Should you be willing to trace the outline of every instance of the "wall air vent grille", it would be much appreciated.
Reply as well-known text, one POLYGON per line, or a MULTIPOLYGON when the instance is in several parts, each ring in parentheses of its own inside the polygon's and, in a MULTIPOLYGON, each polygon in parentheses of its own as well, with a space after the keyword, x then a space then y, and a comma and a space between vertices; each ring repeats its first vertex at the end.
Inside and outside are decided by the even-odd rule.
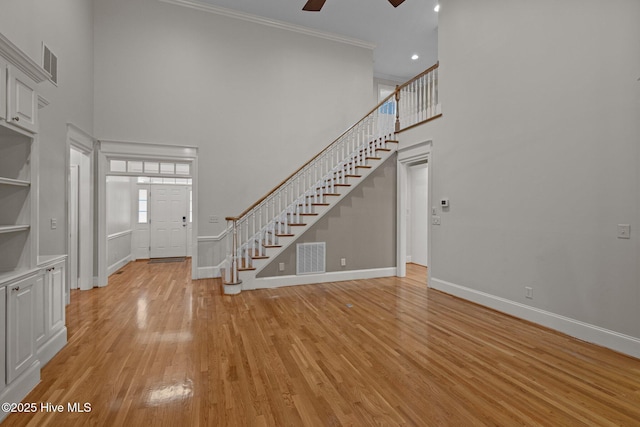
POLYGON ((57 72, 58 59, 56 55, 49 49, 49 47, 43 44, 43 66, 44 70, 50 74, 51 81, 56 84, 58 83, 58 70, 57 72))
POLYGON ((326 269, 325 261, 326 259, 326 242, 316 242, 314 243, 305 243, 297 244, 297 275, 319 273, 324 273, 326 269))

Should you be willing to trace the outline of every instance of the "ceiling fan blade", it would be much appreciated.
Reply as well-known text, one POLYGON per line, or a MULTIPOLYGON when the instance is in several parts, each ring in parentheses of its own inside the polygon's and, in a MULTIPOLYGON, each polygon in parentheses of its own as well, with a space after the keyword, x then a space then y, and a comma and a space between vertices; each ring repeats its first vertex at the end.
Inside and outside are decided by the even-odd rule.
POLYGON ((322 8, 326 0, 308 0, 304 7, 303 8, 304 11, 320 11, 322 8))
POLYGON ((397 7, 405 1, 403 0, 389 0, 390 3, 395 7, 397 7))

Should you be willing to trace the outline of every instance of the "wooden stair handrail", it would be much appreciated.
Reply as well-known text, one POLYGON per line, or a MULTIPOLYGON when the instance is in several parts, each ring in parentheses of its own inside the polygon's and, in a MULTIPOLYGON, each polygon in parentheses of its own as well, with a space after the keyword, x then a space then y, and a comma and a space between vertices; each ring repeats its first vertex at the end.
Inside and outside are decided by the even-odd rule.
MULTIPOLYGON (((422 72, 408 81, 401 85, 396 87, 395 91, 393 92, 361 118, 360 120, 350 127, 317 154, 305 163, 290 175, 259 199, 237 216, 226 217, 225 220, 230 221, 237 221, 246 215, 268 198, 273 193, 288 182, 292 178, 324 153, 328 149, 356 127, 368 117, 392 98, 396 97, 402 89, 418 79, 439 67, 439 62, 436 62, 433 66, 422 72)), ((396 106, 396 111, 399 109, 396 106)))
POLYGON ((398 92, 402 89, 406 87, 415 81, 419 79, 425 75, 439 68, 439 60, 438 62, 426 70, 422 72, 406 82, 396 88, 396 92, 398 92))
POLYGON ((335 143, 338 141, 362 122, 370 115, 387 102, 393 97, 394 97, 396 92, 395 91, 388 96, 375 107, 371 110, 361 119, 345 131, 337 138, 324 148, 317 154, 290 175, 276 186, 239 215, 234 217, 226 217, 226 221, 236 221, 242 218, 265 200, 279 188, 285 184, 298 173, 320 156, 335 143))

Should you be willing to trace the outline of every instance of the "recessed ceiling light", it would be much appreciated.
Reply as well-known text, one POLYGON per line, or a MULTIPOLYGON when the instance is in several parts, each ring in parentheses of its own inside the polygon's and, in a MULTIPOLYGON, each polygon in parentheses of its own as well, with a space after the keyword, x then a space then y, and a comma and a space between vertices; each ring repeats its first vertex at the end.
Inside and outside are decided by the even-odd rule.
POLYGON ((411 57, 412 60, 416 60, 419 59, 419 55, 415 54, 414 53, 411 57))
POLYGON ((438 4, 436 4, 435 8, 434 6, 434 11, 437 12, 439 12, 440 8, 440 5, 438 4))

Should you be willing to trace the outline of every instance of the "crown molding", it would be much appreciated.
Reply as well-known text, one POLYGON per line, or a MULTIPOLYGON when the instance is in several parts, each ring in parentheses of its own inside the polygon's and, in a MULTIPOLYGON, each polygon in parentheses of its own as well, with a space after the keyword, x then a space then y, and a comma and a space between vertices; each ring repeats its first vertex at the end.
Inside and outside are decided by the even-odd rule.
POLYGON ((372 50, 376 47, 373 43, 332 33, 317 30, 293 24, 275 20, 225 8, 220 7, 187 0, 158 0, 161 2, 176 5, 238 19, 263 25, 294 32, 316 37, 359 47, 372 50))
POLYGON ((37 83, 47 80, 51 77, 47 72, 15 45, 5 36, 0 32, 0 56, 5 58, 14 66, 26 74, 37 83))

